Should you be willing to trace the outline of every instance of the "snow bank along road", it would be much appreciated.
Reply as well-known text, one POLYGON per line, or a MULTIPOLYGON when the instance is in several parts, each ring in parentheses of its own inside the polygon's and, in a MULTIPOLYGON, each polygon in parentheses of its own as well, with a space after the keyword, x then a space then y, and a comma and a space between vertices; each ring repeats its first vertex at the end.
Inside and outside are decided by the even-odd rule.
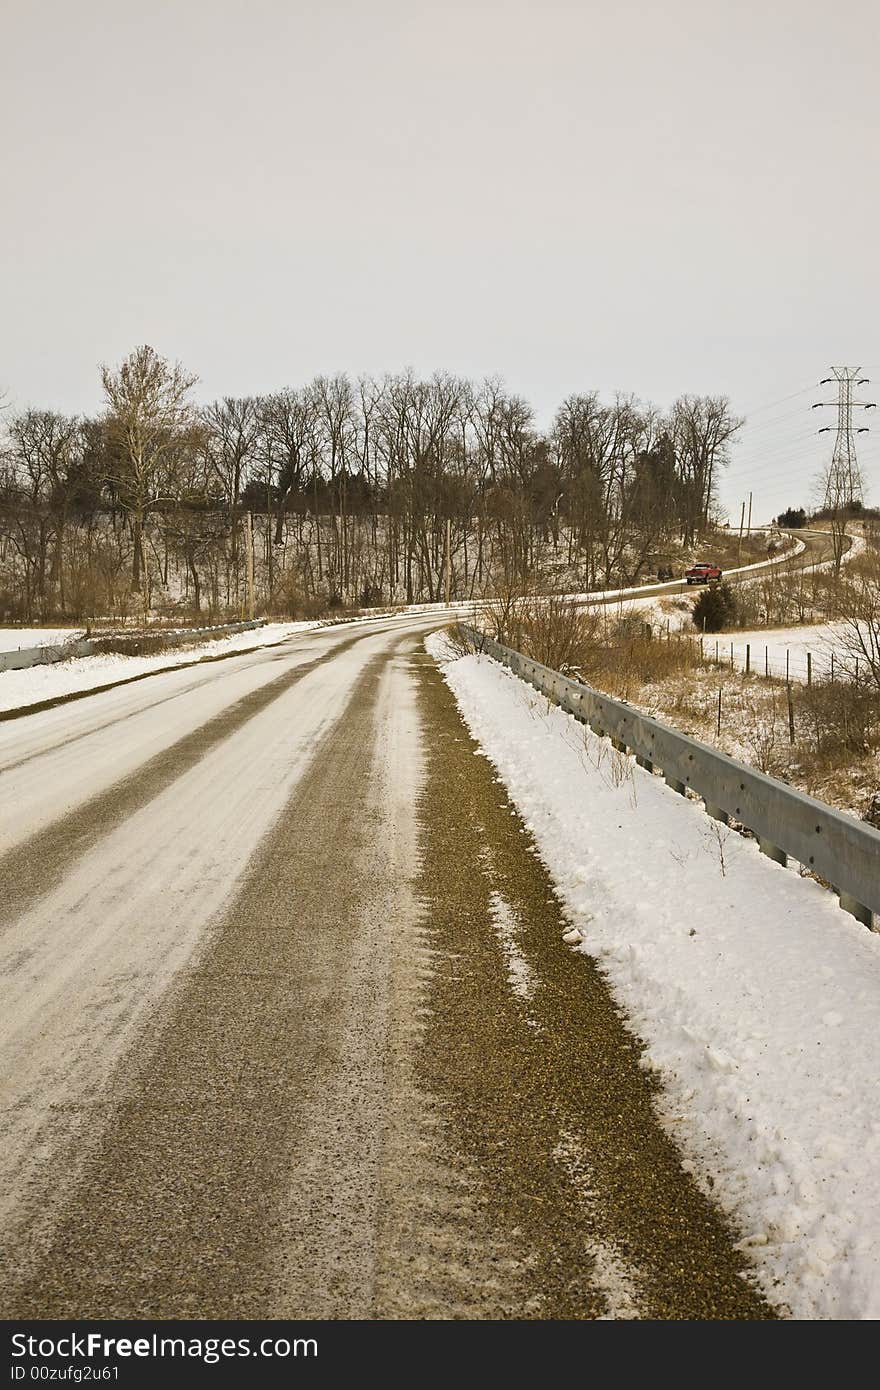
POLYGON ((0 726, 0 841, 3 1094, 0 1199, 6 1316, 627 1317, 769 1316, 733 1227, 687 1171, 656 1113, 657 1080, 639 1065, 639 1047, 590 958, 562 947, 563 911, 532 843, 487 760, 478 757, 451 693, 421 642, 437 615, 300 634, 277 648, 161 675, 0 726))
POLYGON ((446 671, 469 727, 496 768, 550 871, 583 951, 598 962, 645 1046, 640 1063, 663 1080, 657 1106, 705 1186, 745 1232, 741 1246, 752 1249, 761 1284, 772 1301, 800 1317, 873 1318, 880 1315, 880 1131, 875 1104, 880 1055, 876 1021, 880 1000, 880 938, 840 911, 834 893, 762 857, 756 842, 705 816, 701 803, 683 797, 488 658, 471 655, 451 662, 446 671))

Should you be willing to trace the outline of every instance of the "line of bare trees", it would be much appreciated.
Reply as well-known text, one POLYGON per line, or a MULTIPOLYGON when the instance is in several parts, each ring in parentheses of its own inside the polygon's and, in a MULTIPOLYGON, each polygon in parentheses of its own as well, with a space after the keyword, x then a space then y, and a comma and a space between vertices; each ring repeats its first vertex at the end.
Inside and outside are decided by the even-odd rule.
POLYGON ((667 413, 625 394, 603 402, 596 392, 572 395, 561 404, 549 432, 537 429, 532 408, 493 378, 477 384, 440 372, 423 381, 410 373, 373 377, 319 376, 307 385, 256 397, 224 398, 204 407, 194 400, 195 377, 146 346, 136 349, 119 367, 102 369, 105 408, 98 418, 71 417, 48 410, 6 411, 0 457, 0 617, 11 619, 83 618, 180 607, 219 614, 240 611, 244 596, 243 514, 254 514, 261 608, 282 613, 316 612, 321 607, 440 599, 449 573, 454 597, 465 598, 507 587, 534 587, 536 576, 586 588, 630 582, 673 542, 689 547, 712 519, 718 477, 738 422, 724 397, 682 396, 667 413))

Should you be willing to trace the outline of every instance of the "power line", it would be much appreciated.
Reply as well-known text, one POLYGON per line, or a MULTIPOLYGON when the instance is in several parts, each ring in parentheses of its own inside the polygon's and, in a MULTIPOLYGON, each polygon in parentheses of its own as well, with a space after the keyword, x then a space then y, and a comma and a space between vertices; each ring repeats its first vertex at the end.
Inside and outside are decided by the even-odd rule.
POLYGON ((791 421, 784 429, 775 431, 771 434, 757 435, 746 432, 731 441, 731 452, 742 454, 763 453, 778 447, 784 447, 802 438, 815 437, 815 430, 806 428, 802 419, 798 422, 791 421))
POLYGON ((760 431, 792 419, 803 418, 803 402, 793 409, 789 409, 756 421, 752 416, 745 416, 743 428, 755 431, 760 431))
POLYGON ((769 437, 755 438, 744 435, 741 439, 733 441, 732 448, 741 455, 762 453, 762 455, 779 447, 786 447, 791 444, 807 439, 815 439, 815 430, 804 427, 802 420, 799 428, 792 424, 782 431, 769 437))
POLYGON ((778 443, 771 448, 733 455, 730 460, 730 469, 737 472, 748 473, 771 469, 777 464, 794 457, 805 458, 818 461, 820 447, 814 435, 809 434, 778 443))
POLYGON ((811 387, 803 387, 775 401, 744 411, 746 418, 748 418, 778 405, 786 403, 803 395, 810 391, 811 387))

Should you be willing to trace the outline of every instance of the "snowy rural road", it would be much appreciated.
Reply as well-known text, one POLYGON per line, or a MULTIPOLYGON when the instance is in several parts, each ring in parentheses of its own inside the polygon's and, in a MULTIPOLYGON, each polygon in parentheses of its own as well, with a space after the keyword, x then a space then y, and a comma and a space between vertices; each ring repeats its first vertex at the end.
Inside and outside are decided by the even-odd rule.
POLYGON ((0 949, 3 1079, 0 1205, 6 1317, 768 1317, 721 1216, 685 1172, 653 1109, 654 1081, 638 1064, 639 1049, 590 959, 561 947, 562 911, 519 818, 470 737, 421 638, 440 618, 430 616, 303 633, 277 647, 155 677, 0 725, 0 949))

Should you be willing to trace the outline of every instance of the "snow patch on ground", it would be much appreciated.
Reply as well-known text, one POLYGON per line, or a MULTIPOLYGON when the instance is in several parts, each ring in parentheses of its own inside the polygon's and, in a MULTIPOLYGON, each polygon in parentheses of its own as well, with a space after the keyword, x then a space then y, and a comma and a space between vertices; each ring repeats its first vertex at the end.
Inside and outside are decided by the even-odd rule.
POLYGON ((62 644, 71 638, 83 636, 83 628, 40 628, 36 629, 14 628, 0 628, 0 652, 16 651, 62 644))
POLYGON ((261 628, 233 634, 227 637, 150 656, 98 655, 0 673, 0 711, 15 709, 76 692, 87 690, 146 673, 171 669, 206 656, 229 654, 278 642, 295 633, 309 630, 322 625, 314 622, 270 623, 261 628))
POLYGON ((791 679, 800 683, 807 681, 808 670, 807 653, 811 658, 811 673, 813 678, 827 678, 831 672, 833 651, 838 672, 844 652, 843 636, 846 630, 843 624, 820 623, 783 629, 761 629, 706 636, 704 640, 704 654, 714 656, 716 642, 720 660, 731 664, 740 671, 745 670, 747 654, 752 672, 791 679))
POLYGON ((518 942, 518 925, 515 913, 510 903, 498 891, 493 891, 490 896, 491 912, 492 920, 506 960, 508 980, 515 995, 527 1002, 533 998, 536 986, 534 973, 520 950, 518 942))
MULTIPOLYGON (((634 1320, 645 1316, 640 1306, 635 1274, 617 1245, 611 1240, 594 1238, 586 1247, 585 1253, 593 1260, 591 1285, 604 1295, 609 1309, 602 1320, 634 1320)), ((588 1211, 593 1212, 595 1207, 591 1167, 583 1143, 576 1135, 563 1131, 552 1155, 568 1173, 574 1182, 582 1203, 588 1211)))
MULTIPOLYGON (((647 1045, 645 1064, 662 1078, 661 1115, 698 1178, 739 1228, 768 1298, 799 1318, 872 1318, 880 1316, 880 1122, 875 1101, 880 1068, 880 940, 839 909, 833 894, 760 856, 756 843, 707 818, 700 803, 683 798, 627 758, 623 776, 604 741, 483 655, 451 661, 443 670, 475 739, 494 764, 538 846, 572 922, 584 931, 584 950, 601 963, 615 994, 647 1045)), ((442 656, 444 639, 431 637, 427 649, 442 656)))

